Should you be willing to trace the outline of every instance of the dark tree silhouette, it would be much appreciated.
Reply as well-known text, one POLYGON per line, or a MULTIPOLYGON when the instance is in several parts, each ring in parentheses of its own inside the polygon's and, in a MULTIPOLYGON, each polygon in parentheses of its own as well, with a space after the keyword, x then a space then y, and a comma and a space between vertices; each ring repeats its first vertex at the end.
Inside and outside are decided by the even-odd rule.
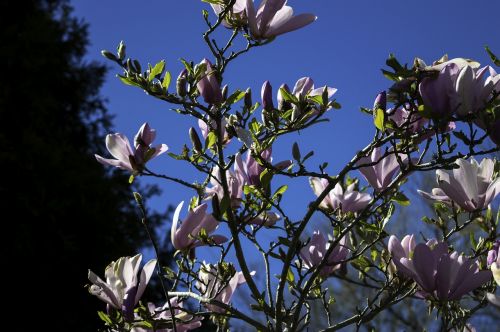
MULTIPOLYGON (((1 1, 0 6, 0 65, 1 69, 0 80, 0 162, 2 173, 0 184, 4 229, 2 233, 7 240, 7 264, 3 267, 4 275, 9 281, 4 285, 12 296, 7 297, 4 303, 26 320, 15 321, 20 330, 37 330, 47 328, 52 331, 96 331, 101 324, 95 311, 104 309, 104 304, 88 294, 85 288, 88 267, 101 275, 109 262, 121 256, 135 254, 138 248, 145 244, 146 236, 141 224, 126 173, 108 171, 95 161, 93 153, 103 153, 104 134, 109 132, 111 121, 99 92, 107 68, 98 63, 87 63, 83 59, 88 41, 86 24, 71 15, 71 8, 66 0, 28 0, 24 1, 1 1)), ((142 187, 143 197, 154 193, 154 188, 142 187)), ((158 221, 157 215, 149 219, 154 226, 158 221)))

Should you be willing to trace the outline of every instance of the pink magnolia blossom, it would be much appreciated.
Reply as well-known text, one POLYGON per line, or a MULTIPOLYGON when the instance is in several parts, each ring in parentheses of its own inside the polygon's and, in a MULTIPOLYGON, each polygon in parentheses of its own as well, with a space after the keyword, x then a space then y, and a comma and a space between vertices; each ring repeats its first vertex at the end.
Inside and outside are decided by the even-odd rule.
MULTIPOLYGON (((216 300, 229 306, 229 304, 234 293, 238 286, 242 285, 246 280, 242 272, 235 272, 233 276, 228 280, 222 276, 215 265, 203 263, 203 264, 199 271, 198 276, 199 280, 196 285, 202 295, 207 298, 216 300)), ((204 304, 208 309, 214 312, 221 313, 225 311, 224 309, 214 304, 204 304)), ((252 270, 251 274, 252 276, 256 273, 252 270)))
MULTIPOLYGON (((498 255, 498 246, 497 249, 497 255, 495 261, 491 262, 490 268, 493 275, 494 281, 495 279, 496 284, 500 286, 500 255, 498 255)), ((487 293, 487 295, 488 301, 496 307, 500 309, 500 296, 498 296, 492 293, 487 293)), ((496 240, 496 244, 500 243, 496 240)), ((490 258, 490 255, 488 255, 488 258, 490 258)))
POLYGON ((218 227, 219 223, 211 214, 206 213, 207 208, 207 204, 202 204, 191 210, 185 220, 181 224, 179 219, 180 213, 184 203, 183 200, 174 211, 173 221, 171 231, 171 241, 174 247, 178 250, 188 250, 195 247, 204 245, 205 244, 197 239, 197 238, 202 229, 207 233, 214 242, 218 244, 225 242, 227 238, 221 235, 214 235, 210 236, 218 227))
MULTIPOLYGON (((365 208, 373 197, 367 193, 361 193, 355 190, 355 183, 350 184, 344 191, 340 183, 337 183, 333 190, 332 189, 319 205, 321 207, 334 210, 339 209, 343 212, 356 212, 365 208)), ((323 192, 328 185, 328 181, 327 179, 311 177, 309 180, 314 193, 318 196, 323 192)))
POLYGON ((423 79, 419 86, 419 91, 427 111, 435 117, 442 118, 446 118, 450 116, 455 112, 456 104, 456 97, 455 84, 460 68, 454 63, 450 63, 442 68, 436 78, 427 77, 423 79))
POLYGON ((247 223, 260 226, 269 227, 275 225, 278 220, 282 219, 280 215, 274 212, 264 212, 253 218, 249 217, 247 223))
POLYGON ((457 106, 457 111, 458 115, 464 116, 471 113, 476 113, 484 108, 495 90, 500 90, 500 74, 497 74, 495 70, 489 66, 478 69, 474 69, 470 66, 466 64, 460 71, 456 80, 455 89, 457 98, 455 102, 457 106), (490 77, 484 78, 487 72, 488 72, 490 77))
MULTIPOLYGON (((206 120, 198 119, 198 126, 201 132, 203 138, 205 139, 207 138, 210 131, 215 130, 217 129, 217 125, 216 121, 209 118, 210 119, 206 120), (206 121, 208 121, 208 125, 207 123, 206 121)), ((221 137, 223 144, 226 144, 230 142, 229 134, 228 133, 226 129, 227 121, 225 118, 222 118, 221 123, 222 129, 221 133, 221 137)))
MULTIPOLYGON (((228 169, 226 172, 226 177, 228 185, 229 196, 231 201, 231 208, 238 208, 241 204, 243 196, 243 187, 245 183, 245 180, 240 172, 234 172, 228 169)), ((218 166, 215 166, 212 170, 210 181, 211 187, 206 188, 205 193, 205 199, 210 199, 216 195, 220 203, 224 196, 224 192, 223 187, 221 183, 220 171, 218 166)))
POLYGON ((417 113, 409 111, 403 107, 400 107, 396 109, 390 109, 386 112, 389 114, 388 118, 394 122, 398 128, 405 126, 411 135, 419 132, 424 126, 428 121, 428 120, 422 117, 417 113))
MULTIPOLYGON (((362 157, 357 163, 358 167, 365 164, 374 164, 372 165, 359 168, 359 170, 371 186, 377 191, 381 191, 385 189, 390 185, 395 174, 400 171, 400 165, 395 154, 391 153, 383 158, 382 148, 378 147, 373 149, 372 153, 367 157, 362 157)), ((407 155, 400 154, 399 157, 404 164, 407 160, 407 155)))
MULTIPOLYGON (((228 13, 222 22, 223 25, 228 28, 238 28, 247 25, 246 10, 246 0, 236 0, 233 6, 228 13)), ((224 11, 226 7, 225 5, 217 4, 210 4, 215 13, 218 15, 224 11)))
POLYGON ((88 271, 88 278, 92 284, 89 290, 89 292, 108 304, 108 308, 113 308, 122 312, 127 321, 133 320, 133 312, 134 308, 139 301, 150 279, 156 264, 156 260, 152 259, 145 264, 140 274, 139 279, 137 275, 139 271, 142 255, 140 254, 132 257, 121 257, 115 262, 110 263, 105 270, 106 281, 104 281, 91 271, 88 271))
POLYGON ((487 260, 487 266, 489 267, 494 263, 498 261, 499 261, 500 247, 500 240, 496 240, 493 245, 493 247, 492 249, 488 251, 487 260))
MULTIPOLYGON (((304 267, 310 269, 318 266, 324 258, 328 249, 333 241, 333 239, 329 237, 328 242, 319 230, 315 230, 309 242, 305 247, 301 249, 299 254, 302 260, 304 267)), ((326 260, 326 265, 322 266, 320 274, 324 277, 326 277, 336 270, 340 268, 341 266, 340 262, 346 259, 347 256, 350 251, 347 246, 347 238, 345 235, 335 247, 326 260)))
MULTIPOLYGON (((201 327, 202 323, 203 317, 195 317, 189 314, 182 310, 183 306, 182 302, 179 301, 177 297, 174 297, 169 300, 173 310, 175 316, 175 320, 176 328, 177 332, 186 332, 201 327)), ((152 303, 148 303, 147 306, 149 312, 153 318, 153 320, 167 321, 167 322, 172 320, 171 313, 168 300, 162 307, 157 307, 152 303)), ((170 328, 150 329, 139 327, 133 327, 131 332, 171 332, 174 330, 170 328)))
MULTIPOLYGON (((235 167, 234 165, 235 172, 242 180, 244 184, 260 186, 261 185, 260 176, 265 169, 263 165, 262 167, 252 156, 250 150, 246 156, 245 160, 242 159, 240 154, 237 154, 235 158, 235 167)), ((272 148, 269 148, 262 151, 260 155, 262 159, 271 164, 273 160, 272 155, 272 148)), ((290 160, 285 160, 273 165, 276 169, 282 170, 290 166, 293 162, 290 160)))
POLYGON ((163 143, 153 148, 152 143, 156 136, 156 130, 150 128, 149 123, 144 123, 139 130, 135 137, 134 142, 135 152, 132 148, 127 137, 121 133, 109 134, 106 137, 106 146, 110 154, 116 159, 107 159, 95 154, 95 157, 100 164, 112 166, 134 172, 140 172, 148 161, 168 150, 168 146, 163 143))
POLYGON ((485 158, 479 165, 475 159, 471 158, 470 163, 463 159, 458 159, 455 163, 459 166, 451 171, 439 170, 436 171, 436 175, 438 187, 433 189, 431 194, 419 190, 418 192, 426 198, 442 202, 451 205, 452 201, 462 208, 467 211, 473 211, 486 208, 491 202, 500 192, 500 178, 493 179, 495 161, 485 158))
POLYGON ((266 39, 275 37, 279 35, 299 29, 315 21, 316 20, 316 16, 312 14, 301 14, 293 17, 293 8, 286 6, 287 0, 262 0, 256 12, 254 2, 253 0, 252 0, 247 0, 246 5, 246 11, 250 33, 254 39, 266 39))
POLYGON ((427 297, 433 297, 439 300, 459 300, 462 296, 488 282, 491 278, 491 272, 486 270, 480 272, 478 263, 456 252, 448 253, 448 244, 434 240, 427 241, 427 244, 415 244, 413 236, 407 236, 400 242, 395 236, 391 236, 389 242, 389 250, 393 258, 393 260, 399 272, 415 281, 420 287, 422 296, 427 297))

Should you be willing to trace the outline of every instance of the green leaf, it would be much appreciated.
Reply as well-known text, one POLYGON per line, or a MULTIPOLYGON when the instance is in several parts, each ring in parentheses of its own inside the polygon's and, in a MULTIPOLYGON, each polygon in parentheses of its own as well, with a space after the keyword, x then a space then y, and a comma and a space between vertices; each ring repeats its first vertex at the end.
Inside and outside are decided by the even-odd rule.
POLYGON ((108 325, 113 325, 113 323, 109 316, 105 313, 101 311, 98 311, 98 315, 100 319, 108 325))
POLYGON ((230 198, 226 196, 224 196, 220 203, 220 214, 223 215, 225 214, 228 209, 230 209, 230 198))
POLYGON ((151 322, 145 321, 141 321, 133 324, 134 326, 135 327, 147 329, 153 329, 154 327, 151 322))
POLYGON ((386 61, 386 65, 390 67, 395 70, 395 73, 404 69, 397 59, 395 58, 394 54, 391 53, 386 61))
POLYGON ((169 86, 171 82, 171 76, 170 72, 167 71, 165 74, 165 75, 162 82, 162 87, 168 90, 169 86))
POLYGON ((286 277, 288 282, 291 284, 293 284, 294 280, 295 280, 293 272, 291 269, 292 268, 289 268, 287 273, 287 277, 286 277))
POLYGON ((285 101, 297 103, 298 101, 296 97, 290 93, 285 89, 284 88, 280 88, 280 91, 281 95, 285 101))
POLYGON ((207 137, 205 141, 205 149, 209 149, 216 143, 217 139, 216 133, 212 131, 207 135, 207 137))
POLYGON ((377 129, 384 131, 385 125, 385 114, 384 110, 380 109, 377 109, 373 111, 375 112, 374 116, 374 123, 377 129))
POLYGON ((410 205, 410 201, 403 193, 399 192, 391 199, 394 201, 399 204, 403 206, 406 206, 410 205))
POLYGON ((230 95, 227 99, 225 103, 227 105, 231 105, 237 102, 242 99, 245 95, 246 93, 245 91, 237 90, 235 92, 230 95))
POLYGON ((382 226, 381 229, 383 230, 388 222, 389 222, 392 216, 395 209, 395 208, 394 204, 391 203, 386 215, 382 222, 382 226))
POLYGON ((165 62, 166 61, 162 60, 156 64, 150 71, 148 78, 149 83, 150 82, 157 76, 162 74, 164 70, 165 66, 165 62))
POLYGON ((265 169, 260 175, 260 179, 262 187, 264 188, 268 188, 274 174, 267 169, 265 169))
POLYGON ((392 198, 392 202, 393 201, 397 203, 402 206, 409 206, 411 203, 409 199, 402 193, 398 193, 392 198))
POLYGON ((211 4, 221 4, 223 3, 222 0, 200 0, 203 2, 211 4))
POLYGON ((493 62, 496 66, 500 66, 500 59, 492 52, 488 46, 485 46, 485 49, 488 54, 493 62))
POLYGON ((399 76, 397 74, 390 72, 386 70, 382 70, 383 75, 390 80, 394 81, 398 81, 399 80, 399 76))
POLYGON ((140 83, 136 82, 130 78, 125 76, 119 75, 116 76, 123 82, 123 83, 127 85, 134 86, 141 88, 142 88, 142 85, 140 83))
POLYGON ((189 73, 193 74, 193 69, 190 63, 189 63, 184 59, 182 58, 180 59, 183 64, 188 71, 189 73))
POLYGON ((323 105, 323 100, 322 95, 317 95, 313 96, 308 96, 308 99, 313 102, 318 104, 323 105))
POLYGON ((184 157, 182 155, 178 155, 170 152, 167 152, 168 155, 174 159, 179 160, 184 160, 184 157))
POLYGON ((288 188, 288 186, 287 185, 283 185, 281 186, 277 189, 273 195, 272 199, 274 200, 279 195, 283 195, 286 191, 288 188))

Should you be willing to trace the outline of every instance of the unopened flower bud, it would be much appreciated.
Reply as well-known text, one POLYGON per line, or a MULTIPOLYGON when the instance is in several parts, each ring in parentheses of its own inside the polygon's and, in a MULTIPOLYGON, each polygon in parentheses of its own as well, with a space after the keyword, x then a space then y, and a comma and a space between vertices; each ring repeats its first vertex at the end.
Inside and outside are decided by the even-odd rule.
POLYGON ((176 84, 176 88, 177 94, 181 97, 185 97, 187 94, 187 70, 185 69, 181 71, 177 79, 176 84))
POLYGON ((265 81, 262 87, 261 92, 262 105, 265 110, 269 111, 273 109, 274 109, 272 94, 272 87, 269 81, 265 81))
MULTIPOLYGON (((282 96, 280 91, 278 91, 277 100, 278 98, 278 109, 281 110, 286 110, 291 108, 291 104, 285 100, 282 96)), ((283 89, 288 92, 290 92, 290 90, 287 84, 283 84, 280 86, 280 90, 283 89)))
POLYGON ((137 73, 141 73, 142 72, 142 68, 139 61, 137 60, 133 60, 133 63, 137 73))
POLYGON ((222 89, 222 100, 226 101, 225 100, 227 99, 228 91, 228 85, 224 85, 222 89))
POLYGON ((113 61, 117 61, 119 59, 111 52, 106 50, 102 50, 101 52, 102 56, 103 56, 108 59, 113 61))
POLYGON ((374 102, 373 110, 379 109, 381 109, 384 111, 386 110, 387 100, 386 91, 381 91, 377 96, 374 102))
POLYGON ((202 146, 200 139, 196 131, 192 126, 189 130, 189 135, 195 152, 202 152, 203 149, 202 146))
POLYGON ((250 109, 253 105, 252 100, 251 89, 249 88, 247 88, 246 93, 245 91, 244 102, 245 108, 250 109))
POLYGON ((295 141, 292 147, 292 155, 295 160, 300 161, 301 159, 301 155, 299 147, 297 143, 295 141))
POLYGON ((122 41, 121 40, 117 48, 117 54, 119 59, 122 60, 125 58, 125 52, 126 48, 124 42, 122 41))

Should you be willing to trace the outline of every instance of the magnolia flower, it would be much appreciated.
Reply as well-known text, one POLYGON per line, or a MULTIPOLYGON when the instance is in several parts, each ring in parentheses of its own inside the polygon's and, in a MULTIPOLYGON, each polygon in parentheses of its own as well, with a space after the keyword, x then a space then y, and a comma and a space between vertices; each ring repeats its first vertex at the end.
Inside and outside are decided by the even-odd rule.
POLYGON ((500 240, 496 240, 494 244, 493 243, 493 248, 488 252, 487 259, 487 266, 490 267, 491 265, 499 260, 500 248, 500 240))
POLYGON ((470 59, 460 58, 454 58, 449 60, 447 55, 445 55, 438 60, 433 62, 433 64, 429 66, 425 64, 424 60, 417 58, 415 59, 419 69, 427 71, 441 71, 445 67, 451 64, 453 64, 457 66, 459 70, 466 66, 469 66, 475 69, 479 67, 480 63, 470 59))
POLYGON ((439 201, 451 205, 452 201, 468 212, 486 208, 490 203, 500 192, 500 178, 493 179, 495 161, 485 158, 479 165, 475 159, 471 158, 470 163, 463 159, 459 159, 455 162, 459 167, 451 171, 437 170, 436 173, 438 188, 433 188, 431 194, 418 190, 421 195, 428 199, 439 201))
MULTIPOLYGON (((243 196, 243 187, 246 182, 241 173, 237 172, 233 172, 232 170, 226 170, 226 177, 231 204, 231 208, 237 208, 240 206, 243 196)), ((223 187, 221 183, 220 171, 218 166, 215 166, 212 170, 210 181, 211 187, 205 189, 205 199, 210 199, 216 195, 220 203, 224 196, 224 192, 223 187)))
MULTIPOLYGON (((298 102, 293 104, 286 102, 281 90, 278 93, 278 101, 279 109, 282 110, 293 108, 292 121, 307 113, 309 117, 318 114, 317 103, 318 102, 308 97, 322 96, 324 91, 326 90, 326 95, 329 100, 337 91, 337 89, 325 86, 319 88, 315 88, 313 80, 309 77, 303 77, 297 81, 291 94, 294 95, 298 102)), ((286 91, 290 93, 288 86, 282 84, 282 88, 286 91)))
POLYGON ((400 107, 396 109, 390 109, 386 112, 389 114, 388 119, 392 120, 398 128, 404 127, 410 134, 414 134, 419 132, 424 126, 428 121, 428 120, 422 117, 416 112, 412 112, 403 107, 400 107))
MULTIPOLYGON (((198 126, 201 132, 204 139, 206 139, 211 130, 213 130, 217 129, 217 124, 215 120, 209 118, 208 120, 205 121, 201 119, 198 119, 198 126), (211 124, 207 126, 207 121, 211 124)), ((228 133, 226 129, 227 121, 224 117, 221 120, 222 132, 221 130, 222 140, 223 144, 226 144, 230 142, 230 138, 228 133)))
MULTIPOLYGON (((174 247, 178 250, 188 250, 192 248, 206 244, 197 239, 201 231, 204 230, 208 236, 218 228, 219 223, 212 215, 206 213, 207 208, 207 204, 202 204, 190 211, 186 219, 180 224, 179 216, 184 203, 184 201, 182 201, 175 210, 173 220, 171 231, 171 241, 174 247)), ((218 244, 227 241, 227 238, 221 235, 214 235, 209 238, 218 244)))
MULTIPOLYGON (((299 254, 302 260, 304 267, 310 269, 320 265, 324 258, 333 240, 330 235, 328 242, 318 229, 313 234, 308 244, 300 250, 299 254)), ((324 277, 329 275, 341 267, 340 262, 346 259, 347 256, 350 251, 347 246, 347 238, 345 235, 335 247, 326 259, 326 264, 321 269, 320 274, 324 277)))
POLYGON ((279 35, 299 29, 311 23, 316 20, 316 16, 312 14, 301 14, 293 17, 293 9, 286 5, 287 0, 262 0, 256 12, 253 0, 246 0, 246 11, 250 33, 254 39, 266 39, 275 37, 279 35))
MULTIPOLYGON (((394 153, 389 154, 383 158, 382 149, 378 147, 373 149, 372 153, 367 157, 360 158, 356 165, 360 166, 367 164, 374 164, 372 165, 359 168, 359 170, 371 186, 377 191, 381 191, 387 188, 391 183, 394 176, 400 169, 398 159, 394 153)), ((399 158, 404 164, 407 160, 407 156, 400 153, 399 158)))
POLYGON ((117 310, 122 311, 124 318, 128 321, 132 321, 134 316, 133 311, 135 306, 139 301, 150 279, 156 264, 156 260, 152 259, 145 264, 140 274, 139 279, 137 276, 142 258, 141 254, 131 257, 121 257, 115 262, 110 263, 105 270, 106 283, 89 269, 88 278, 93 285, 89 288, 89 292, 108 304, 108 306, 117 310))
POLYGON ((322 95, 324 90, 327 89, 328 98, 331 98, 337 91, 338 89, 325 86, 319 88, 315 88, 313 80, 309 77, 303 77, 298 80, 295 84, 292 94, 296 96, 299 100, 304 98, 308 96, 313 96, 322 95))
POLYGON ((455 102, 457 105, 457 113, 462 116, 472 113, 476 113, 484 108, 489 100, 491 95, 496 88, 496 87, 500 87, 500 74, 497 74, 494 69, 488 66, 475 70, 471 66, 467 65, 461 69, 458 75, 455 86, 455 90, 457 94, 457 99, 455 102), (484 79, 484 77, 487 71, 491 74, 488 78, 484 79))
POLYGON ((469 323, 468 323, 463 327, 464 328, 460 330, 454 329, 450 330, 450 332, 476 332, 476 328, 472 325, 469 323))
POLYGON ((281 219, 280 215, 274 212, 264 212, 253 218, 249 217, 247 223, 256 225, 260 226, 269 227, 274 225, 277 221, 281 219))
MULTIPOLYGON (((179 302, 178 297, 173 297, 166 302, 164 306, 158 308, 152 303, 148 303, 147 307, 150 313, 154 320, 164 321, 168 322, 172 320, 171 312, 169 308, 169 300, 172 307, 175 316, 175 320, 176 328, 177 332, 185 332, 201 327, 202 324, 201 321, 204 317, 195 317, 189 314, 182 310, 183 306, 182 302, 179 302)), ((140 327, 134 327, 130 332, 170 332, 174 330, 170 328, 148 329, 140 327)))
MULTIPOLYGON (((222 22, 223 25, 228 28, 238 28, 247 25, 246 12, 246 0, 236 0, 234 4, 222 22)), ((220 15, 225 9, 225 5, 217 4, 211 4, 211 6, 214 11, 216 15, 220 15)))
MULTIPOLYGON (((205 297, 211 299, 216 300, 227 305, 229 305, 233 294, 237 287, 246 282, 243 273, 234 271, 232 276, 223 275, 230 271, 219 271, 217 266, 203 262, 203 264, 199 271, 198 276, 199 280, 196 285, 201 294, 205 297)), ((211 311, 221 313, 225 311, 224 309, 215 304, 204 304, 211 311)), ((252 270, 251 274, 252 276, 256 273, 252 270)))
MULTIPOLYGON (((260 186, 261 184, 260 177, 261 173, 266 169, 262 166, 254 159, 249 151, 244 161, 239 153, 235 157, 235 164, 234 169, 237 176, 241 179, 244 184, 260 186)), ((272 163, 272 148, 270 148, 263 150, 260 155, 262 159, 268 162, 268 163, 272 163)), ((290 166, 293 162, 290 160, 285 160, 273 165, 276 169, 282 170, 290 166)))
POLYGON ((135 151, 131 148, 128 138, 124 135, 120 133, 110 134, 106 135, 106 146, 110 154, 116 159, 107 159, 95 154, 95 157, 100 164, 114 166, 118 168, 128 170, 132 172, 140 172, 148 161, 168 150, 168 146, 163 143, 153 148, 151 145, 156 136, 156 130, 150 128, 149 123, 144 123, 139 130, 135 137, 134 141, 135 151))
POLYGON ((415 281, 421 287, 421 294, 425 297, 433 297, 439 300, 458 300, 464 295, 489 281, 491 277, 491 272, 486 270, 479 271, 478 262, 467 258, 455 252, 449 254, 447 244, 443 242, 437 243, 437 240, 431 240, 424 244, 415 244, 413 236, 406 236, 401 243, 395 236, 391 236, 389 242, 389 250, 393 257, 393 260, 399 272, 415 281))
POLYGON ((204 58, 200 65, 205 65, 206 68, 202 77, 197 83, 197 87, 198 91, 203 98, 206 103, 211 104, 217 104, 221 102, 223 98, 222 95, 222 91, 218 79, 210 61, 204 58))
MULTIPOLYGON (((355 183, 350 184, 345 191, 342 187, 340 183, 337 183, 333 190, 332 189, 319 205, 321 207, 334 210, 339 209, 343 212, 356 212, 365 208, 372 198, 368 193, 361 193, 355 190, 355 183)), ((314 193, 318 196, 323 192, 328 185, 328 181, 327 179, 311 177, 309 180, 314 193)))
MULTIPOLYGON (((492 262, 490 268, 493 275, 495 281, 497 285, 500 285, 500 256, 498 250, 498 245, 500 241, 496 240, 495 245, 497 246, 497 250, 496 254, 497 254, 495 261, 492 262)), ((491 293, 487 293, 487 297, 490 303, 491 303, 495 306, 500 309, 500 296, 496 296, 496 295, 491 293)), ((490 254, 488 254, 488 262, 490 258, 490 254)))
POLYGON ((459 68, 455 63, 450 63, 442 68, 436 78, 427 77, 423 79, 419 86, 419 91, 427 111, 435 117, 446 118, 455 112, 456 98, 455 83, 459 72, 459 68))

